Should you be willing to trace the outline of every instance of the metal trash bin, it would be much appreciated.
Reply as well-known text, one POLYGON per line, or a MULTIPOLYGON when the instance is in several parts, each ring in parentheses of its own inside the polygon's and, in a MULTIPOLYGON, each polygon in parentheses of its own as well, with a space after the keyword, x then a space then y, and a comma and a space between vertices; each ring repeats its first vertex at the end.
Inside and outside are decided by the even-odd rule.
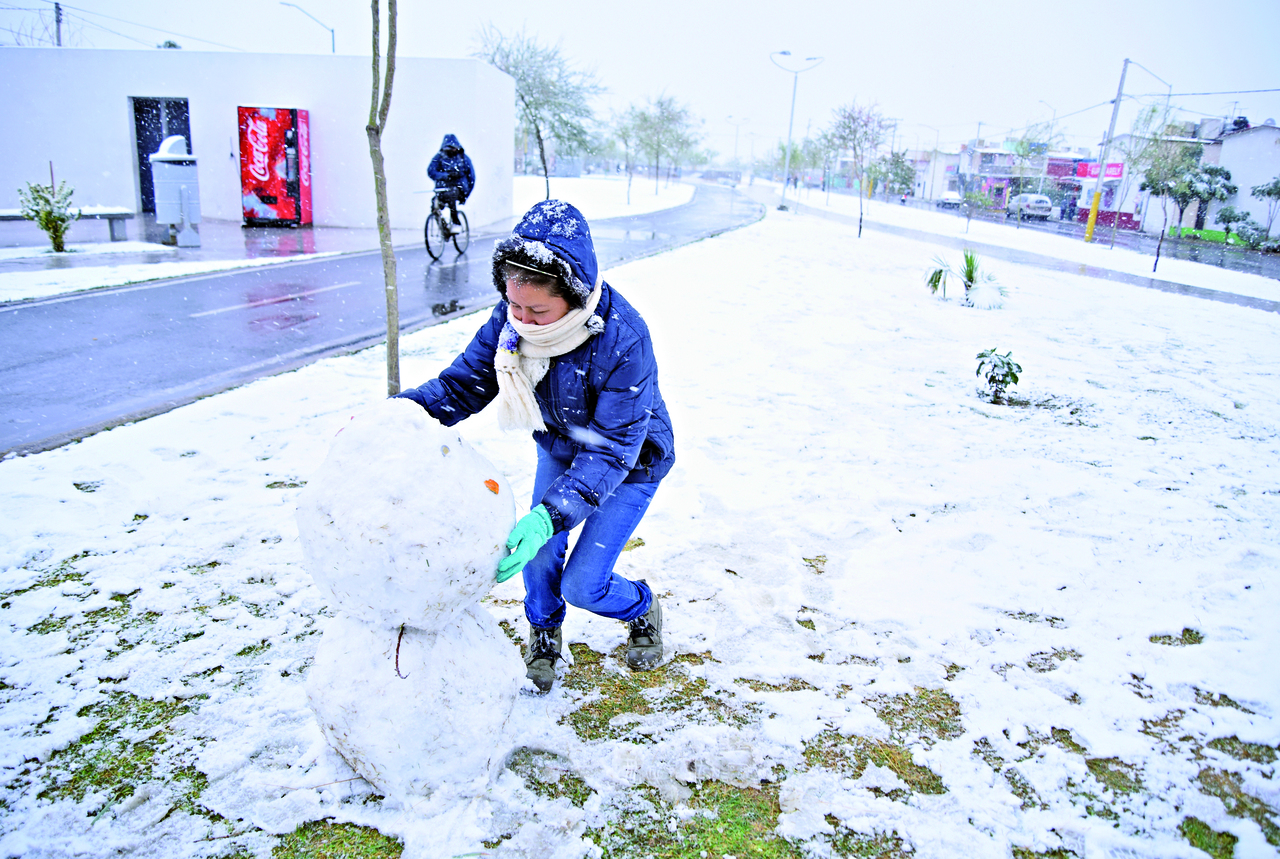
POLYGON ((164 139, 157 151, 148 157, 152 170, 157 223, 168 224, 177 232, 177 246, 182 247, 200 247, 199 235, 192 227, 201 221, 196 157, 187 153, 186 139, 181 135, 173 135, 164 139))

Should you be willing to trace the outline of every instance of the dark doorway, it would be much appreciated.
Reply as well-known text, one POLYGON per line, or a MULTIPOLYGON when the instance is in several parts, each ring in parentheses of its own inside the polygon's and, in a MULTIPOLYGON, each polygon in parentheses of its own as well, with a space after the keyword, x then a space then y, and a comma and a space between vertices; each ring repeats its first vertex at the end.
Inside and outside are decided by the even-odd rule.
POLYGON ((179 134, 186 138, 187 154, 192 154, 188 103, 187 99, 167 98, 135 98, 131 99, 133 105, 141 210, 145 213, 155 213, 154 184, 148 157, 157 151, 162 141, 168 136, 179 134))

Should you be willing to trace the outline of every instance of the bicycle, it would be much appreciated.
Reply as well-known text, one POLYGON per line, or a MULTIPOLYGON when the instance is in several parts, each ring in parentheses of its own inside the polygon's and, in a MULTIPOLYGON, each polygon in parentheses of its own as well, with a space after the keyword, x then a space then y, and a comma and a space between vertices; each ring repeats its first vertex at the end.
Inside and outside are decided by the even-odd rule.
POLYGON ((459 223, 454 225, 449 212, 447 199, 442 196, 441 190, 437 190, 433 196, 431 210, 427 217, 424 229, 426 250, 434 261, 438 261, 443 254, 447 243, 452 242, 458 254, 465 253, 470 244, 470 231, 466 213, 460 210, 457 212, 459 223))

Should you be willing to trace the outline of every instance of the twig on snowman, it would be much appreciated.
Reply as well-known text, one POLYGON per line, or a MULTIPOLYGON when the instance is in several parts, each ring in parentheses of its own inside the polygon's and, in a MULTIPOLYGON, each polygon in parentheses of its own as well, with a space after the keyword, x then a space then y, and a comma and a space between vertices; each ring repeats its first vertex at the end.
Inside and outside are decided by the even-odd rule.
POLYGON ((399 667, 399 656, 400 646, 403 636, 405 626, 403 623, 400 628, 396 646, 395 663, 395 669, 397 677, 401 679, 407 679, 408 675, 401 675, 399 667))

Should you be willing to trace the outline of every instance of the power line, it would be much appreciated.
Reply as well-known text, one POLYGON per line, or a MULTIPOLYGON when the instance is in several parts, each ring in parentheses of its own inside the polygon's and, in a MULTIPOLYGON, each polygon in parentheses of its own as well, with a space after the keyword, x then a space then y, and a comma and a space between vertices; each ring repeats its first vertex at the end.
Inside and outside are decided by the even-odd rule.
POLYGON ((67 14, 65 17, 69 19, 73 18, 81 21, 83 25, 115 35, 138 43, 151 48, 151 43, 147 41, 123 34, 77 15, 67 14))
MULTIPOLYGON (((164 34, 213 45, 235 51, 243 51, 243 49, 210 40, 166 30, 152 26, 111 16, 62 3, 62 9, 73 9, 80 12, 150 30, 164 34)), ((55 0, 44 0, 52 4, 55 0)), ((108 29, 107 32, 115 32, 108 29)), ((105 26, 100 28, 106 30, 105 26)))
POLYGON ((1173 93, 1143 94, 1146 96, 1156 96, 1160 97, 1173 96, 1199 96, 1247 94, 1268 93, 1280 92, 1280 88, 1274 88, 1272 89, 1264 89, 1233 91, 1207 92, 1173 93))

